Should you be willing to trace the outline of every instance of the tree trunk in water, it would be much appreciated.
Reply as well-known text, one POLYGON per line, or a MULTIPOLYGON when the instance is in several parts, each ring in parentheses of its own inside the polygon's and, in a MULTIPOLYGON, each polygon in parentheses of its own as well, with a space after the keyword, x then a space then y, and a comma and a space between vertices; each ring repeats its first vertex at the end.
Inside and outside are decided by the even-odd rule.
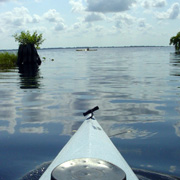
POLYGON ((41 61, 36 49, 34 46, 34 44, 30 44, 24 45, 22 43, 19 47, 18 52, 18 56, 17 65, 19 66, 26 65, 35 66, 39 66, 41 63, 41 61))

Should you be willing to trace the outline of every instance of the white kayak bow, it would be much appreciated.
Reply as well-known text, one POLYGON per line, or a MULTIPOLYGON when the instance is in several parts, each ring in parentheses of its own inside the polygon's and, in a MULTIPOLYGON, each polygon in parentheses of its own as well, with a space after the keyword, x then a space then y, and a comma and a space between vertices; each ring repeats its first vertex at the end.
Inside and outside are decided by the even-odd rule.
POLYGON ((99 124, 94 118, 93 114, 93 110, 99 109, 97 107, 93 109, 88 111, 83 115, 88 115, 88 117, 56 157, 41 177, 40 180, 85 180, 96 180, 94 179, 103 180, 109 179, 114 180, 138 180, 137 176, 134 173, 130 167, 117 149, 99 124))

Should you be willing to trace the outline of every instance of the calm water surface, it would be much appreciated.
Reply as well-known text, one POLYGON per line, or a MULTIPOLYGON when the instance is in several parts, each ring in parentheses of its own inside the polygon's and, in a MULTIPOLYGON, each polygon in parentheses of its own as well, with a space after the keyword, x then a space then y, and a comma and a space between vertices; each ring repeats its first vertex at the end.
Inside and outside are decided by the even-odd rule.
POLYGON ((0 180, 16 180, 21 178, 30 171, 46 162, 52 161, 59 151, 69 139, 73 133, 80 125, 84 119, 81 113, 97 105, 101 108, 96 114, 96 118, 110 137, 132 168, 151 171, 180 177, 180 55, 175 55, 173 47, 142 47, 134 48, 99 48, 98 51, 86 52, 76 52, 75 49, 58 49, 40 50, 39 53, 43 62, 38 71, 22 73, 17 69, 13 69, 6 71, 0 69, 0 180), (42 57, 46 57, 45 61, 42 57))

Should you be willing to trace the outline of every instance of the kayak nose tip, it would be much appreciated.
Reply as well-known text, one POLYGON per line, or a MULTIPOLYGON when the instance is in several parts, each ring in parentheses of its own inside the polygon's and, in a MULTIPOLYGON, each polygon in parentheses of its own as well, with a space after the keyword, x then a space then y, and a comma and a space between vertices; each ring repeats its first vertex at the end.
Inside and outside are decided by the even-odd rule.
POLYGON ((93 119, 94 113, 95 111, 99 110, 99 107, 97 106, 89 110, 82 114, 85 116, 86 116, 90 115, 91 116, 86 119, 93 119))

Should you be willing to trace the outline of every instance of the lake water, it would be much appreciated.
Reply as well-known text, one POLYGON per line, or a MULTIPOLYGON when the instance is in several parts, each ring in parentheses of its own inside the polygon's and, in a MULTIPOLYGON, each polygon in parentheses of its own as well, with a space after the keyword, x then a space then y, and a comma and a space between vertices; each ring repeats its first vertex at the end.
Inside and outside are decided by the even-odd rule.
MULTIPOLYGON (((53 49, 39 50, 42 61, 39 71, 22 73, 17 69, 13 69, 6 71, 0 69, 0 180, 15 180, 20 179, 29 172, 44 164, 46 162, 52 161, 57 154, 84 120, 82 113, 91 108, 97 105, 101 108, 95 114, 96 118, 129 164, 134 169, 137 174, 141 171, 144 177, 152 172, 156 172, 172 176, 180 177, 180 55, 175 55, 173 47, 127 47, 125 48, 100 48, 96 51, 85 52, 85 51, 78 52, 73 49, 53 49)), ((153 177, 149 179, 157 179, 153 177)))

